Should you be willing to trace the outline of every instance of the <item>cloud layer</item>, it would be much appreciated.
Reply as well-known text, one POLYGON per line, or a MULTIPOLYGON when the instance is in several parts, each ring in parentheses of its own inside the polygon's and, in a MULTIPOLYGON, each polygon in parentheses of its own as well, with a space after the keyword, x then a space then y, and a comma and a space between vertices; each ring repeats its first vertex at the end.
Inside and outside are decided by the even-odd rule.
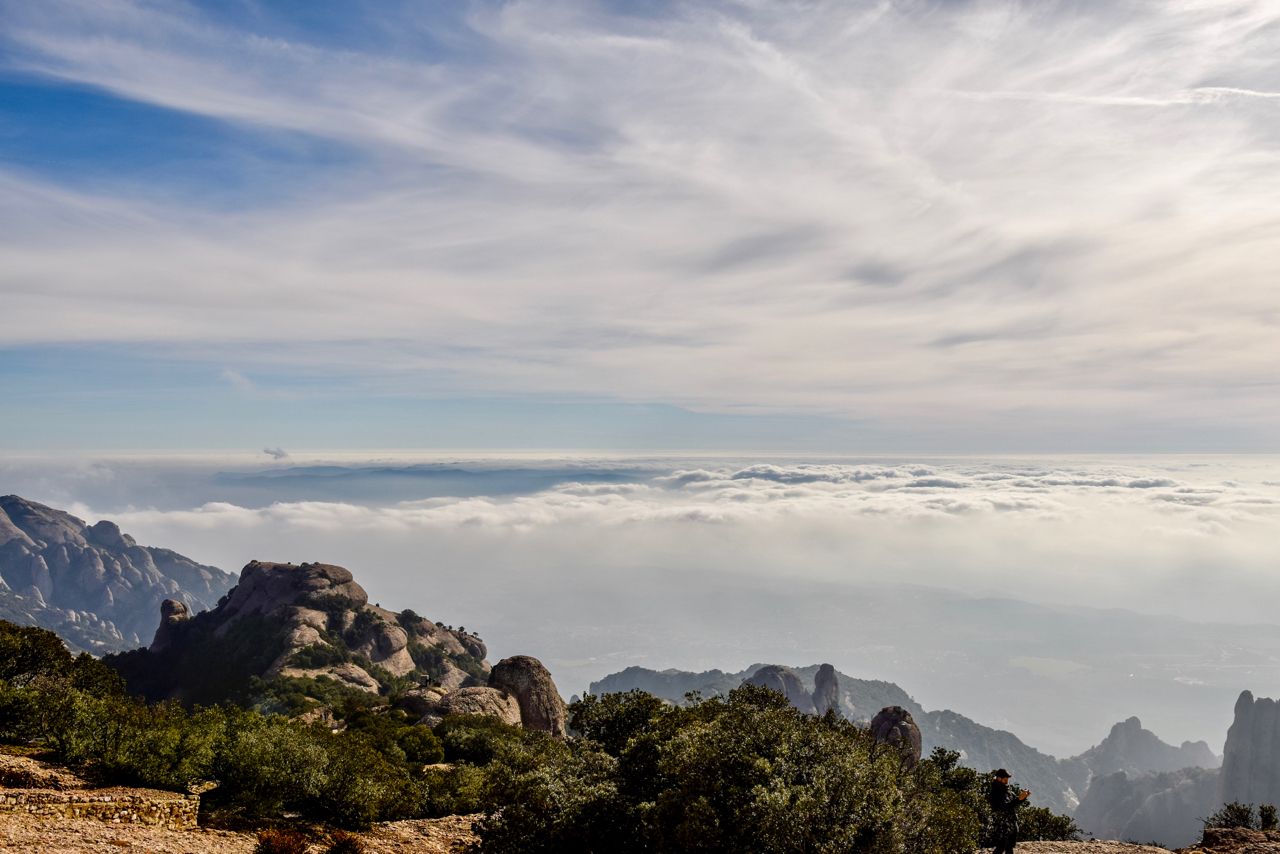
POLYGON ((567 694, 626 666, 738 669, 761 660, 803 664, 828 659, 847 672, 901 682, 929 707, 949 707, 1013 730, 1048 750, 1073 754, 1099 739, 1114 722, 1135 713, 1166 738, 1221 738, 1236 694, 1247 686, 1263 691, 1280 676, 1280 632, 1273 627, 1280 554, 1273 531, 1280 516, 1280 461, 1259 458, 871 459, 833 461, 629 458, 328 460, 298 454, 266 468, 249 454, 237 460, 121 459, 79 464, 34 460, 0 464, 4 488, 71 509, 89 521, 110 517, 138 539, 234 570, 251 559, 334 562, 350 567, 375 600, 481 630, 496 657, 522 652, 544 657, 567 694), (354 497, 336 495, 346 482, 354 497), (401 501, 407 487, 421 496, 401 501))
POLYGON ((5 68, 201 117, 271 139, 323 139, 350 152, 299 184, 270 191, 230 213, 138 183, 59 181, 18 166, 0 169, 0 284, 5 296, 0 342, 16 345, 93 340, 157 346, 249 378, 268 369, 350 376, 391 393, 599 395, 718 411, 825 413, 924 433, 946 427, 971 444, 984 434, 1049 435, 1061 445, 1083 431, 1099 446, 1160 441, 1214 447, 1264 447, 1280 422, 1273 344, 1280 311, 1265 248, 1277 244, 1280 28, 1271 2, 671 3, 647 15, 618 4, 547 0, 469 5, 446 21, 427 4, 381 5, 358 32, 280 32, 183 3, 57 1, 1 4, 5 68))

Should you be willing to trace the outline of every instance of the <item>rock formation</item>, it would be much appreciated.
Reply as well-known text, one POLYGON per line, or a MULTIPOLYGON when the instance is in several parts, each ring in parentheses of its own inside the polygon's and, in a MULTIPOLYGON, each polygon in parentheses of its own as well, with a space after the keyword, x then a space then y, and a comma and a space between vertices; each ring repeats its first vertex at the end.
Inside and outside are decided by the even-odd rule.
POLYGON ((744 681, 749 684, 768 688, 784 695, 792 706, 805 713, 814 715, 815 711, 813 699, 798 675, 791 668, 774 665, 766 665, 758 670, 744 681))
POLYGON ((170 550, 140 546, 111 521, 101 521, 92 526, 67 513, 12 495, 0 497, 0 618, 51 629, 76 648, 100 653, 140 647, 153 634, 157 609, 165 599, 179 601, 192 612, 212 607, 234 582, 234 576, 210 566, 202 565, 170 550))
POLYGON ((522 711, 518 699, 506 691, 491 687, 477 687, 462 688, 452 693, 445 695, 437 707, 436 714, 442 717, 454 714, 472 714, 496 717, 506 723, 518 726, 522 724, 522 711))
POLYGON ((815 675, 815 686, 813 694, 813 702, 816 714, 825 715, 827 711, 833 710, 839 715, 839 687, 838 678, 834 668, 831 664, 823 663, 815 675))
POLYGON ((1095 777, 1074 815, 1075 821, 1085 832, 1102 839, 1134 839, 1157 842, 1168 847, 1189 846, 1199 839, 1203 818, 1220 806, 1218 773, 1216 769, 1187 768, 1178 771, 1132 775, 1122 771, 1095 777))
POLYGON ((150 647, 154 651, 160 651, 167 647, 176 631, 179 624, 190 618, 190 612, 185 603, 172 599, 166 599, 161 604, 161 622, 157 628, 150 647))
POLYGON ((1231 802, 1280 804, 1280 704, 1269 698, 1255 698, 1250 691, 1243 691, 1236 702, 1234 720, 1227 734, 1221 772, 1220 802, 1231 802))
POLYGON ((182 603, 168 600, 161 605, 161 622, 150 648, 108 659, 128 680, 131 689, 154 698, 175 697, 195 702, 220 702, 244 697, 253 677, 314 679, 322 676, 346 687, 381 694, 396 676, 411 679, 432 692, 423 709, 432 708, 443 695, 468 683, 479 684, 487 677, 488 665, 468 651, 484 648, 476 636, 445 628, 410 611, 398 613, 369 604, 366 592, 344 567, 319 563, 290 564, 252 561, 243 568, 239 582, 214 609, 192 616, 182 603))
POLYGON ((882 709, 870 722, 870 731, 875 739, 879 742, 891 745, 899 751, 906 766, 910 768, 916 767, 921 759, 922 739, 920 730, 909 712, 900 706, 892 706, 882 709))
POLYGON ((566 732, 567 716, 565 705, 548 671, 537 659, 527 656, 514 656, 503 660, 493 667, 489 677, 489 686, 507 692, 516 698, 520 709, 520 719, 525 728, 546 731, 558 736, 564 736, 566 732))

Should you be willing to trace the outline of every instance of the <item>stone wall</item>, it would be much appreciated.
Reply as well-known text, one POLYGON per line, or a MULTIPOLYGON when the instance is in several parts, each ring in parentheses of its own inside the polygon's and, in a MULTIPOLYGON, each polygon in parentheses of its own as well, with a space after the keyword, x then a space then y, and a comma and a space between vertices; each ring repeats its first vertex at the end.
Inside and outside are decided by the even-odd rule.
POLYGON ((199 808, 199 796, 162 793, 158 792, 143 794, 136 791, 63 791, 16 789, 0 789, 0 813, 13 812, 69 818, 88 818, 116 824, 138 824, 178 829, 196 828, 199 808))

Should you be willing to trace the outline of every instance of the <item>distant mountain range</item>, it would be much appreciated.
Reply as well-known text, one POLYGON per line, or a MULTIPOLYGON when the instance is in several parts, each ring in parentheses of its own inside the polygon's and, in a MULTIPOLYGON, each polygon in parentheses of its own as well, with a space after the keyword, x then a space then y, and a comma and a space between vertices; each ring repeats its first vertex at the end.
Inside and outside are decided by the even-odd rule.
MULTIPOLYGON (((1003 766, 1012 772, 1017 783, 1035 792, 1035 802, 1059 812, 1074 813, 1095 778, 1120 772, 1135 774, 1170 771, 1190 767, 1216 768, 1220 760, 1204 742, 1188 742, 1176 747, 1163 742, 1134 718, 1118 723, 1101 743, 1078 756, 1060 760, 1023 743, 1015 734, 982 725, 954 711, 925 711, 902 687, 890 682, 861 679, 836 671, 838 708, 847 719, 865 723, 884 706, 897 705, 910 711, 921 731, 924 753, 941 746, 961 753, 963 763, 983 772, 1003 766)), ((722 695, 768 669, 771 679, 786 684, 786 674, 794 674, 801 688, 786 693, 797 708, 812 710, 814 703, 801 692, 813 693, 819 665, 793 668, 756 664, 736 673, 714 670, 698 673, 668 669, 661 671, 632 667, 591 684, 591 694, 640 689, 673 702, 682 702, 688 692, 697 692, 706 697, 722 695)))
POLYGON ((13 495, 0 496, 0 618, 24 625, 37 625, 55 631, 72 647, 99 654, 136 648, 149 642, 156 628, 160 604, 165 598, 180 601, 193 612, 210 608, 235 584, 236 577, 215 567, 204 565, 168 549, 141 546, 109 520, 90 526, 74 515, 13 495))

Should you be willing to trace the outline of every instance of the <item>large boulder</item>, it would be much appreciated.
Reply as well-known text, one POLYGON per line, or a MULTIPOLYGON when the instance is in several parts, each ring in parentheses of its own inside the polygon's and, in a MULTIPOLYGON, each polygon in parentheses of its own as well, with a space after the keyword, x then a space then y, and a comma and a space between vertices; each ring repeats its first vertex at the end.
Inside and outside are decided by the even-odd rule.
POLYGON ((792 706, 804 713, 812 714, 816 712, 813 700, 799 676, 790 668, 777 665, 766 665, 758 670, 744 681, 749 684, 768 688, 784 695, 792 706))
POLYGON ((435 709, 435 714, 441 716, 457 714, 466 715, 481 715, 494 717, 508 724, 517 726, 522 724, 522 711, 518 699, 506 691, 492 687, 466 687, 445 695, 435 709))
POLYGON ((839 701, 839 688, 838 679, 834 667, 828 663, 823 663, 815 675, 815 689, 813 695, 813 701, 816 714, 823 715, 830 710, 840 714, 839 701))
POLYGON ((877 742, 890 745, 897 749, 905 765, 910 768, 916 767, 921 759, 922 741, 920 730, 909 711, 900 706, 892 706, 883 708, 870 722, 870 731, 877 742))
POLYGON ((489 686, 507 692, 515 697, 519 705, 522 725, 528 729, 544 731, 563 737, 566 733, 567 715, 565 705, 547 669, 535 658, 528 656, 515 656, 504 659, 493 666, 489 676, 489 686))

